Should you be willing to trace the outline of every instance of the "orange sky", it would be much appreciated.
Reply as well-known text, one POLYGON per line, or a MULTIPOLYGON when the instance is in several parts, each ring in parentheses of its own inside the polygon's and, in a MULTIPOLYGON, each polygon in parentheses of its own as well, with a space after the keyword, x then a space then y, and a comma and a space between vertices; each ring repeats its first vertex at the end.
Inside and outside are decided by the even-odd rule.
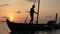
MULTIPOLYGON (((9 1, 8 0, 0 0, 0 5, 3 5, 3 4, 8 4, 9 6, 3 6, 3 7, 0 7, 1 11, 0 11, 0 17, 6 16, 6 17, 9 17, 10 18, 10 20, 12 20, 17 22, 24 22, 25 19, 27 15, 29 15, 29 13, 25 11, 29 11, 32 6, 34 2, 32 2, 31 1, 30 2, 25 0, 9 0, 9 1), (21 13, 15 13, 17 12, 20 11, 21 13)), ((47 22, 48 20, 54 20, 56 11, 60 15, 59 12, 60 10, 59 9, 60 9, 60 7, 59 7, 60 5, 59 3, 58 0, 56 1, 56 0, 42 0, 40 1, 40 13, 39 13, 39 22, 42 22, 43 23, 43 22, 47 22), (47 16, 51 16, 51 17, 47 17, 47 16)), ((37 1, 35 5, 36 5, 35 10, 37 12, 37 1)), ((36 21, 36 13, 34 17, 35 20, 34 20, 34 23, 36 21)), ((27 20, 29 21, 30 18, 30 15, 27 20)), ((58 21, 59 21, 59 18, 58 18, 58 21)), ((60 17, 60 16, 59 16, 60 17)))

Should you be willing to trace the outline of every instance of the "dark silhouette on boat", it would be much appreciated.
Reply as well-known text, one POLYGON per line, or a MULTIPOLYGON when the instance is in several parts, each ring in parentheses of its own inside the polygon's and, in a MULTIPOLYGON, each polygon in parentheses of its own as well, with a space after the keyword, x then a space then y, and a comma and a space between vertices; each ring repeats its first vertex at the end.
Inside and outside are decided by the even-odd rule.
POLYGON ((35 9, 35 5, 34 4, 30 10, 30 16, 31 18, 30 23, 33 23, 34 17, 34 13, 38 14, 39 13, 35 12, 34 7, 35 9))

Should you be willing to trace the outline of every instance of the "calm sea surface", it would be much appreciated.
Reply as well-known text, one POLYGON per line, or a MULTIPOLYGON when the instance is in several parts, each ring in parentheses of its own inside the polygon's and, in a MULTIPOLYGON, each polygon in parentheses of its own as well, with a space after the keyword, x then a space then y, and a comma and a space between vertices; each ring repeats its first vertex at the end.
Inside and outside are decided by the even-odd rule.
POLYGON ((34 31, 36 32, 30 31, 25 31, 15 32, 11 32, 8 27, 6 23, 0 23, 0 34, 60 34, 60 29, 56 30, 46 31, 34 31))
POLYGON ((31 31, 27 31, 15 32, 4 32, 0 33, 1 34, 60 34, 60 30, 54 30, 52 31, 37 31, 33 32, 31 31))

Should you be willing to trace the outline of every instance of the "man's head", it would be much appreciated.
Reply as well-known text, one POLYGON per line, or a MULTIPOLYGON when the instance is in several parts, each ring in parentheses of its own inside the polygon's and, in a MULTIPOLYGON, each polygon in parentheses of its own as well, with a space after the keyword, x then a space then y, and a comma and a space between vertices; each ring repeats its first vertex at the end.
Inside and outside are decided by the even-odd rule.
POLYGON ((33 5, 32 8, 35 8, 35 5, 33 5))

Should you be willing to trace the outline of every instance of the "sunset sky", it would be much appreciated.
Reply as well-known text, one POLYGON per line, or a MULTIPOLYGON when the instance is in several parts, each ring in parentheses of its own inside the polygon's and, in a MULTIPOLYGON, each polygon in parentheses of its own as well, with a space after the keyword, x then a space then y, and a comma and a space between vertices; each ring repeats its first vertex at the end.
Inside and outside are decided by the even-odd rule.
MULTIPOLYGON (((29 12, 28 12, 31 8, 34 2, 29 0, 28 1, 26 0, 0 0, 0 21, 1 19, 4 20, 6 19, 2 17, 10 17, 8 18, 12 21, 18 22, 22 22, 22 24, 27 16, 28 16, 28 17, 27 21, 28 19, 28 23, 30 19, 29 12), (16 12, 20 11, 20 13, 18 13, 16 12), (5 6, 2 5, 6 4, 5 5, 5 6), (27 12, 26 13, 26 11, 27 11, 27 12)), ((58 23, 60 19, 60 0, 40 0, 40 6, 39 19, 39 23, 47 23, 47 21, 52 20, 56 19, 55 18, 55 14, 58 13, 58 23)), ((36 4, 35 11, 37 12, 38 9, 37 8, 38 3, 36 2, 35 6, 36 4)), ((34 22, 36 22, 36 14, 34 16, 34 22)))

